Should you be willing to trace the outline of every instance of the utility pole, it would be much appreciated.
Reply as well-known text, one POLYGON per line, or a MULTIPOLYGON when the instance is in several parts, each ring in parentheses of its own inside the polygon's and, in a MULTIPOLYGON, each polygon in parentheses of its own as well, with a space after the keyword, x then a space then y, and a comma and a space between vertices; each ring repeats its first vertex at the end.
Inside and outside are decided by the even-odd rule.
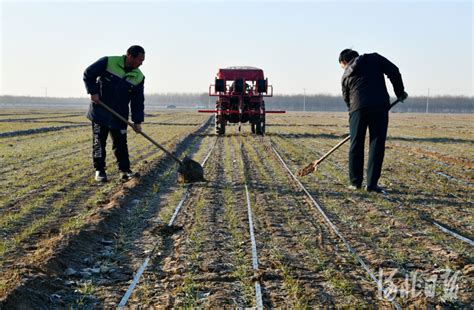
POLYGON ((306 109, 306 103, 305 96, 306 98, 305 92, 305 88, 302 90, 304 90, 303 103, 303 110, 305 113, 306 109))
POLYGON ((47 91, 47 87, 42 87, 45 91, 45 93, 44 97, 48 97, 47 91))
POLYGON ((429 109, 429 103, 430 89, 428 88, 426 103, 426 109, 425 113, 427 114, 429 109))

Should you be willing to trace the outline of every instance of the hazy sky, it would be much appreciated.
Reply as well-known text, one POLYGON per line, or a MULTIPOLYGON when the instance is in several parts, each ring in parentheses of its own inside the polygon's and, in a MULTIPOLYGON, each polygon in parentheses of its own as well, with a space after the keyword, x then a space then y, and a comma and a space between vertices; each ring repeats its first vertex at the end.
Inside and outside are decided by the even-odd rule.
POLYGON ((123 54, 130 45, 139 44, 146 49, 146 60, 141 68, 146 77, 145 93, 186 92, 207 92, 219 67, 242 65, 255 66, 263 69, 278 94, 313 93, 340 94, 340 79, 343 72, 337 61, 339 51, 350 46, 362 53, 377 52, 388 58, 400 68, 408 94, 414 95, 437 94, 473 95, 473 1, 278 1, 179 1, 91 1, 87 2, 63 1, 2 1, 1 5, 1 85, 0 94, 44 96, 46 86, 48 96, 86 96, 82 75, 85 68, 102 56, 123 54))

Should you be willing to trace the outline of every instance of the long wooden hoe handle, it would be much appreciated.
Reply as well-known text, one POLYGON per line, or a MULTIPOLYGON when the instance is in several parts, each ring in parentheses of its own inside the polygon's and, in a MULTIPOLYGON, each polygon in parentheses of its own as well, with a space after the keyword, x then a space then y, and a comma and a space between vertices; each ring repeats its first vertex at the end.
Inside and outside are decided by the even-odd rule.
MULTIPOLYGON (((135 128, 134 124, 123 117, 111 108, 101 101, 99 100, 94 102, 98 104, 107 110, 111 113, 116 117, 127 124, 135 130, 135 128)), ((171 157, 181 165, 183 165, 182 161, 179 159, 174 155, 163 147, 142 131, 141 131, 137 133, 139 133, 156 146, 164 152, 171 157)))
POLYGON ((315 166, 317 165, 324 160, 331 154, 336 150, 350 139, 350 135, 347 136, 347 137, 342 140, 335 146, 329 151, 325 154, 319 159, 313 162, 313 163, 315 166))
MULTIPOLYGON (((313 162, 314 167, 316 168, 316 166, 324 160, 331 154, 336 150, 350 139, 350 135, 347 136, 347 137, 342 140, 328 152, 319 159, 313 162)), ((401 101, 398 99, 391 103, 389 110, 399 102, 401 101)))

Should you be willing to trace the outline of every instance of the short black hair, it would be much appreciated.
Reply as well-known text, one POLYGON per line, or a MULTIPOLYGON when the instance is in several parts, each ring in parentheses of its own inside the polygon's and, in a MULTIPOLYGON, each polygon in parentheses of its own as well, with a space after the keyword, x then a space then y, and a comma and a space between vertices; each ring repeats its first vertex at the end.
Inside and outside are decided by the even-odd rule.
POLYGON ((133 45, 127 49, 127 54, 131 55, 133 57, 138 57, 140 53, 141 54, 145 54, 144 48, 138 45, 133 45))
POLYGON ((339 63, 343 62, 341 61, 349 62, 353 59, 359 56, 358 52, 354 50, 350 49, 345 49, 340 53, 339 58, 339 63))

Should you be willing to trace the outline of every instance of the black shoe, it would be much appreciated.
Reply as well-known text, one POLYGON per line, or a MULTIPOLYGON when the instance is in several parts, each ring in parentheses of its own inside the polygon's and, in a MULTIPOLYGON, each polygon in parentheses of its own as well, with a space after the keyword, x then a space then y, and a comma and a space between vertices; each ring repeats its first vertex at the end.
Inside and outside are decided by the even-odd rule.
POLYGON ((138 177, 138 174, 131 171, 132 170, 129 170, 125 171, 121 171, 120 176, 121 174, 121 180, 123 181, 127 181, 135 177, 138 177))
POLYGON ((381 187, 376 185, 377 186, 366 186, 365 188, 367 192, 373 192, 386 194, 387 193, 385 189, 381 187))
POLYGON ((96 170, 95 175, 95 181, 100 182, 107 182, 107 176, 105 170, 96 170))
POLYGON ((362 189, 361 188, 361 186, 353 185, 352 184, 348 186, 347 189, 354 191, 362 189))

